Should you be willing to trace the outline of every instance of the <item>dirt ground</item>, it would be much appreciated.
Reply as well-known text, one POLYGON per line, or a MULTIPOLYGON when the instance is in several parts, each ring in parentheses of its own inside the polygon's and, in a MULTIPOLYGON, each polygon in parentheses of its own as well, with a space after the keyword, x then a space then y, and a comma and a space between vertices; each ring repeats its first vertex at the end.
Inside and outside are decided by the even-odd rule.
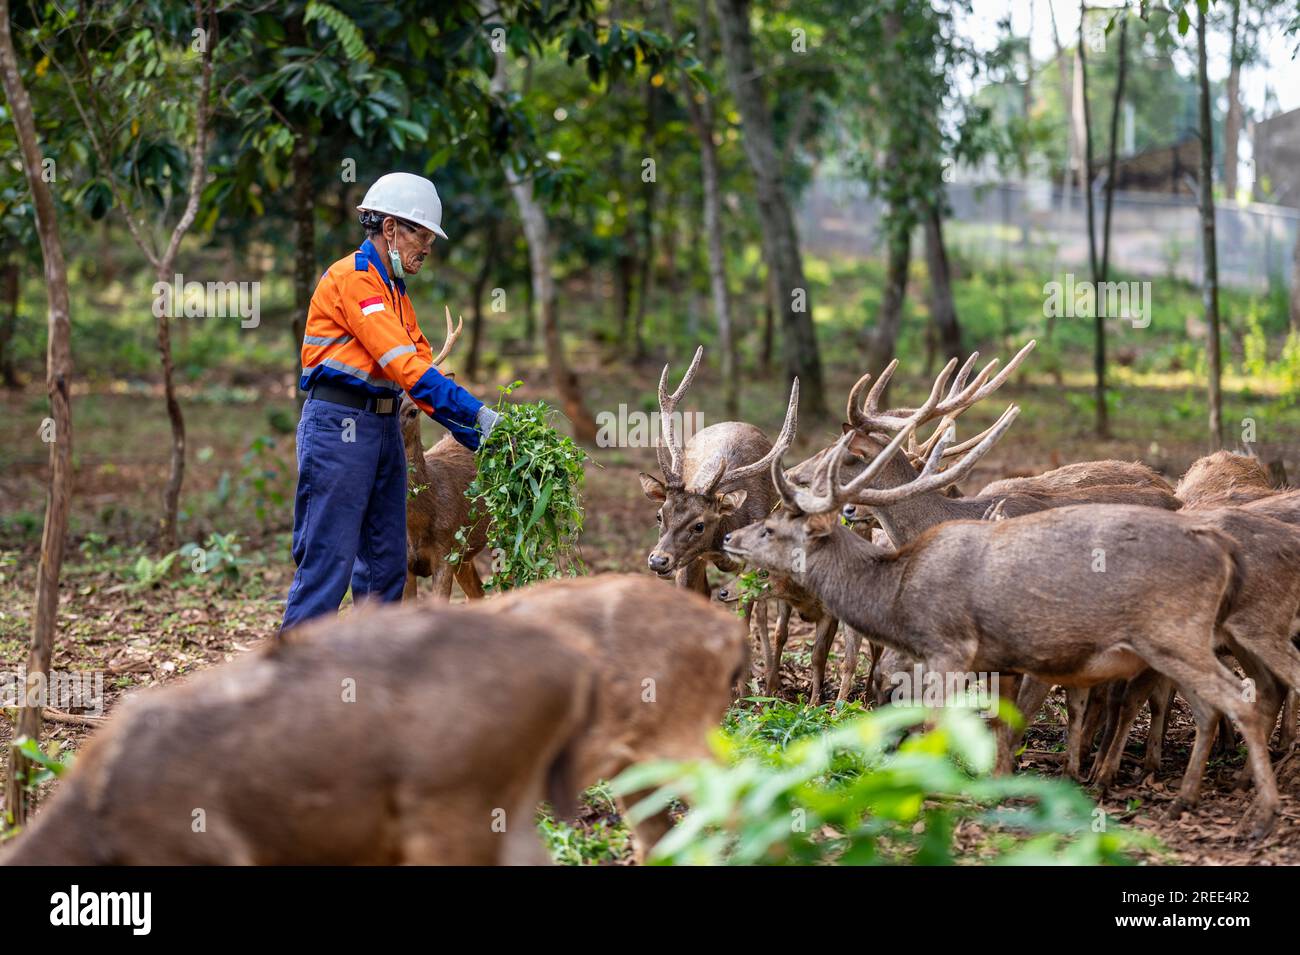
MULTIPOLYGON (((130 539, 150 511, 165 474, 165 445, 130 442, 131 412, 121 395, 77 396, 83 410, 89 404, 121 427, 118 434, 92 433, 79 454, 74 524, 63 581, 55 668, 103 671, 107 715, 129 692, 174 681, 252 650, 275 633, 292 570, 287 537, 291 501, 245 541, 244 555, 258 555, 230 586, 169 584, 137 589, 122 564, 135 559, 135 551, 112 551, 113 541, 130 539), (103 528, 105 540, 86 540, 91 527, 103 528), (113 452, 131 443, 131 453, 113 452)), ((1150 854, 1150 862, 1201 864, 1300 864, 1300 756, 1286 762, 1280 773, 1283 812, 1273 835, 1258 845, 1235 841, 1234 831, 1251 795, 1233 791, 1231 782, 1243 760, 1242 752, 1210 763, 1200 809, 1174 822, 1166 818, 1194 732, 1190 715, 1180 701, 1171 723, 1163 768, 1152 786, 1135 780, 1143 744, 1144 722, 1131 740, 1120 786, 1100 800, 1110 819, 1153 833, 1164 847, 1150 854)), ((40 530, 19 532, 22 515, 42 513, 44 458, 27 433, 38 429, 39 394, 7 399, 0 441, 19 450, 0 470, 0 517, 6 520, 0 544, 0 666, 12 671, 25 659, 40 530)), ((591 572, 640 570, 654 538, 654 506, 642 496, 635 473, 654 466, 652 451, 624 450, 594 454, 601 467, 588 468, 582 556, 591 572)), ((195 500, 220 489, 222 467, 236 461, 251 429, 221 405, 191 407, 191 448, 212 450, 189 474, 186 494, 195 500)), ((1022 771, 1059 775, 1064 757, 1064 703, 1058 695, 1033 720, 1021 762, 1022 771)), ((990 458, 967 484, 977 487, 999 476, 1042 470, 1063 462, 1059 450, 1034 444, 1032 432, 990 458)), ((793 700, 808 693, 811 626, 796 619, 783 668, 783 695, 793 700)), ((99 724, 74 717, 46 725, 48 738, 75 750, 99 724)), ((1066 459, 1144 456, 1144 441, 1075 447, 1066 459)), ((1160 458, 1183 466, 1199 453, 1190 445, 1161 447, 1160 458)), ((274 452, 292 487, 292 436, 280 440, 274 452)), ((837 692, 839 643, 827 668, 828 697, 837 692)), ((862 697, 867 666, 862 662, 852 699, 862 697)), ((8 742, 12 724, 0 719, 0 742, 8 742)), ((810 448, 815 436, 801 440, 800 449, 810 448)), ((203 526, 196 507, 193 527, 203 526)))

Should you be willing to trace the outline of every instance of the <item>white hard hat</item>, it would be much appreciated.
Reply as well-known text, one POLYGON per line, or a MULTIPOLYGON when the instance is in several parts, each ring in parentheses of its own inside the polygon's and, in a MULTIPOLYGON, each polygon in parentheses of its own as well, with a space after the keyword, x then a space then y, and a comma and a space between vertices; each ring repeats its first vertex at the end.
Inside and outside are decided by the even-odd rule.
POLYGON ((442 204, 434 183, 423 177, 401 171, 384 175, 374 182, 356 211, 371 211, 393 216, 419 225, 432 231, 443 239, 449 238, 441 227, 442 204))

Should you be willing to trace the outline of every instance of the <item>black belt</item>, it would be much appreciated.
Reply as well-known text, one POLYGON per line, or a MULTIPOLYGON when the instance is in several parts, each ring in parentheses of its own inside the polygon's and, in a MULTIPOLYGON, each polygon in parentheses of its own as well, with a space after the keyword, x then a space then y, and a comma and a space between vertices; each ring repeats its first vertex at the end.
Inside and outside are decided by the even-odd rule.
POLYGON ((314 385, 309 394, 311 398, 330 402, 383 415, 391 415, 397 412, 400 401, 395 397, 377 397, 358 390, 327 383, 322 383, 314 385))

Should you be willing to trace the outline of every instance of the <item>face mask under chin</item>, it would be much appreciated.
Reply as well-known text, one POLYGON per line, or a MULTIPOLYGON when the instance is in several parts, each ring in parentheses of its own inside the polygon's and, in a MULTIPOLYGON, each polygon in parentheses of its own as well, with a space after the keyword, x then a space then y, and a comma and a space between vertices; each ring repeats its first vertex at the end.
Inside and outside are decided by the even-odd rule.
POLYGON ((401 279, 405 277, 405 273, 399 253, 394 249, 390 248, 388 253, 390 265, 390 270, 393 278, 401 279))

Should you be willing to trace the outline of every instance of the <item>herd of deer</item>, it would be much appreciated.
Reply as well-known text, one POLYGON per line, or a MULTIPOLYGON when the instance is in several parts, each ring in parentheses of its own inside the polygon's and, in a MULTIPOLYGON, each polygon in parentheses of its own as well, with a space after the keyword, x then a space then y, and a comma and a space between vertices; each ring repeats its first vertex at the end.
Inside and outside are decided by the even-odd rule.
MULTIPOLYGON (((1020 410, 1010 405, 991 428, 958 444, 955 421, 1002 385, 1034 348, 1032 340, 999 372, 996 359, 972 376, 978 356, 945 366, 920 406, 880 409, 896 363, 854 385, 839 440, 788 470, 782 465, 797 428, 798 380, 775 443, 750 424, 723 421, 681 441, 674 412, 700 367, 702 348, 672 394, 666 366, 659 384, 662 479, 641 473, 641 488, 658 506, 659 537, 647 565, 679 589, 644 575, 605 574, 542 584, 487 600, 445 607, 454 578, 470 599, 484 596, 473 557, 487 545, 486 527, 471 528, 467 548, 454 535, 467 520, 474 456, 448 437, 425 452, 414 404, 400 409, 413 489, 408 505, 408 599, 416 596, 416 577, 431 576, 436 603, 381 609, 362 606, 344 619, 311 623, 249 657, 129 700, 88 745, 48 806, 1 860, 8 864, 327 863, 528 863, 548 861, 533 821, 543 800, 567 818, 584 788, 644 759, 702 757, 707 735, 750 679, 749 626, 759 631, 766 693, 777 693, 792 613, 814 623, 811 699, 820 699, 831 642, 846 624, 838 700, 853 691, 861 640, 870 646, 869 694, 889 700, 891 675, 917 667, 930 674, 998 674, 1020 711, 1032 718, 1054 686, 1065 687, 1069 721, 1067 771, 1082 780, 1086 753, 1098 742, 1089 780, 1104 788, 1115 780, 1131 726, 1144 702, 1152 710, 1144 768, 1159 769, 1166 718, 1176 691, 1192 708, 1197 735, 1174 810, 1193 806, 1219 725, 1240 730, 1257 795, 1244 831, 1259 837, 1272 829, 1280 801, 1268 741, 1281 711, 1280 746, 1294 747, 1300 669, 1300 491, 1275 490, 1254 458, 1221 452, 1197 461, 1175 488, 1145 465, 1115 461, 1078 462, 1040 475, 996 481, 970 497, 953 490, 1011 427, 1020 410), (708 565, 727 573, 761 568, 768 584, 739 618, 718 605, 738 599, 735 581, 711 592, 708 565), (776 602, 776 632, 768 633, 768 602, 776 602)), ((635 825, 635 852, 642 858, 672 823, 666 812, 635 825)), ((1017 733, 999 725, 999 769, 1011 771, 1017 733)), ((449 317, 444 359, 458 334, 449 317)))

